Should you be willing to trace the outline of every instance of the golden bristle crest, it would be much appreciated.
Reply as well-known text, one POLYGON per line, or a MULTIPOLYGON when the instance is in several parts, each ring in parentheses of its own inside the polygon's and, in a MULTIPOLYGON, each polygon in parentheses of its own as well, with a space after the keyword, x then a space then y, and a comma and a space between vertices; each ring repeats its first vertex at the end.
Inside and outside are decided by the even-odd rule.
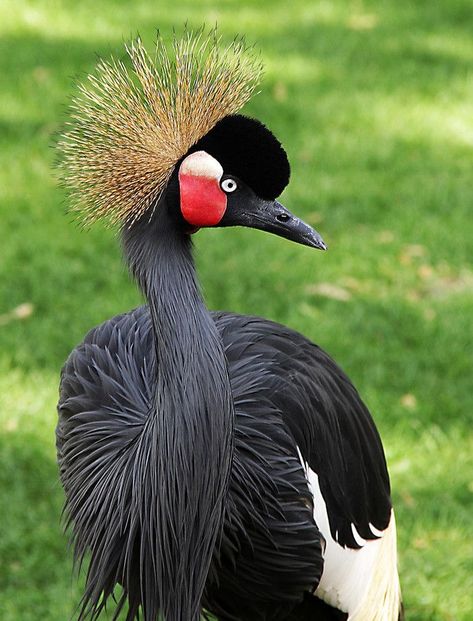
POLYGON ((201 30, 196 33, 186 31, 181 38, 174 37, 171 54, 167 49, 162 37, 158 34, 154 61, 150 58, 139 38, 125 46, 132 66, 129 70, 121 60, 99 61, 95 73, 79 86, 79 93, 72 103, 71 118, 58 144, 61 155, 60 167, 63 181, 70 191, 74 210, 80 212, 86 224, 103 217, 114 223, 131 223, 155 205, 167 183, 176 164, 191 147, 227 115, 236 113, 251 97, 260 81, 263 69, 259 57, 238 38, 225 48, 220 47, 221 40, 215 29, 205 36, 201 30))

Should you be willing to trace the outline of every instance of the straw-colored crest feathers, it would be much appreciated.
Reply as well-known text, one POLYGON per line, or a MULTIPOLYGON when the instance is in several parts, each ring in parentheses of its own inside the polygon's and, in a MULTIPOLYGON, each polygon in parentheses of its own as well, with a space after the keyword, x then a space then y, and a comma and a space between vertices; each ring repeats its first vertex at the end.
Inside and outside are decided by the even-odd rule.
POLYGON ((239 39, 224 49, 220 49, 220 39, 214 30, 209 34, 185 32, 183 36, 173 40, 173 53, 169 54, 162 38, 158 35, 154 62, 138 39, 125 47, 133 65, 129 70, 121 60, 100 61, 94 74, 79 86, 79 95, 73 100, 71 120, 58 144, 62 157, 60 166, 65 185, 70 189, 74 208, 82 214, 86 224, 105 216, 111 222, 131 223, 145 213, 159 198, 180 158, 221 119, 236 112, 249 100, 261 78, 262 65, 257 55, 239 39))

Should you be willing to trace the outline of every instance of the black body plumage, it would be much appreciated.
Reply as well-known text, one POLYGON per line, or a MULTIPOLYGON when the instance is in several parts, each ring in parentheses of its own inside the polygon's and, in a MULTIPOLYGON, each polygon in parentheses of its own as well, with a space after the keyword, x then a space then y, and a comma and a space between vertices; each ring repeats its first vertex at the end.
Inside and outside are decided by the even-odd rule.
MULTIPOLYGON (((333 509, 333 526, 350 542, 350 523, 355 519, 360 532, 365 532, 370 522, 381 530, 387 526, 391 506, 382 450, 369 415, 347 377, 323 351, 292 330, 264 319, 216 312, 212 315, 225 349, 235 407, 234 455, 222 539, 215 551, 204 598, 205 605, 224 619, 261 619, 284 618, 301 599, 304 592, 314 590, 322 569, 321 548, 323 542, 312 518, 311 499, 297 454, 296 442, 318 472, 324 488, 336 490, 328 497, 333 509), (362 475, 362 497, 355 497, 350 490, 360 488, 360 471, 362 475)), ((155 359, 149 308, 142 307, 105 323, 89 333, 81 346, 72 353, 63 370, 59 408, 58 449, 65 491, 82 489, 82 501, 66 508, 74 525, 78 557, 90 548, 97 569, 91 573, 88 596, 93 604, 99 604, 101 591, 109 595, 118 582, 124 584, 133 615, 144 598, 151 600, 157 593, 141 594, 140 579, 143 560, 138 552, 139 531, 132 537, 125 531, 134 511, 133 493, 143 492, 143 483, 128 476, 137 456, 133 448, 138 439, 146 434, 146 420, 151 406, 155 359), (100 501, 102 512, 95 510, 100 501)))

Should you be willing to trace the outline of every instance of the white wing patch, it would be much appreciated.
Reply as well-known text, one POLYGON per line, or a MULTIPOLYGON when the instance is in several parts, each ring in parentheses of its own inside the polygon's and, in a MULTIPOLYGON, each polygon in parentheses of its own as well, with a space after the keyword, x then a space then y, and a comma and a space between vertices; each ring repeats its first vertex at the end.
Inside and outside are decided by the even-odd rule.
POLYGON ((355 525, 352 522, 351 527, 352 533, 356 543, 360 546, 363 547, 367 542, 358 532, 355 525))
POLYGON ((310 469, 304 461, 298 447, 298 454, 305 471, 314 502, 314 518, 318 527, 326 541, 323 573, 315 594, 330 605, 349 614, 348 621, 398 621, 401 598, 397 567, 396 532, 394 512, 385 531, 380 531, 370 524, 370 529, 379 539, 366 541, 358 532, 352 523, 352 531, 356 542, 362 547, 358 550, 343 547, 332 538, 330 530, 326 505, 320 489, 318 475, 310 469))

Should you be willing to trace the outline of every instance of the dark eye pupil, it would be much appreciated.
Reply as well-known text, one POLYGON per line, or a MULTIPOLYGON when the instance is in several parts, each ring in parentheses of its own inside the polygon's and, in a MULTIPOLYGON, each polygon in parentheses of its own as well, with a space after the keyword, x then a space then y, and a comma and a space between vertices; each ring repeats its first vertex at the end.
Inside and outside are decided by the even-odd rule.
POLYGON ((289 219, 289 215, 285 214, 286 213, 282 213, 277 215, 277 220, 281 222, 287 222, 289 219))

